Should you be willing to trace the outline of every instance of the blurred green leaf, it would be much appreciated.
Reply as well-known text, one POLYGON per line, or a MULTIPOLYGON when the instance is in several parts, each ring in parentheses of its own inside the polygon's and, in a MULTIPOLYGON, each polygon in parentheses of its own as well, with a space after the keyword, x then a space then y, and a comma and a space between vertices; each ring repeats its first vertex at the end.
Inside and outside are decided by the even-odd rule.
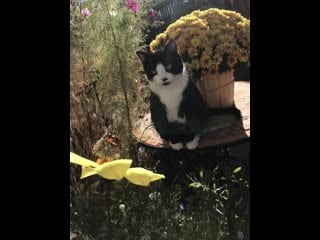
POLYGON ((220 214, 223 215, 223 212, 216 207, 216 211, 220 214))
POLYGON ((90 191, 92 191, 96 190, 96 189, 98 186, 100 182, 100 181, 101 180, 97 181, 94 183, 90 185, 90 191))
POLYGON ((199 174, 202 179, 203 177, 203 169, 202 169, 199 174))
POLYGON ((233 173, 237 173, 237 172, 241 171, 241 169, 243 168, 239 167, 235 169, 234 168, 233 173))
POLYGON ((190 187, 195 188, 199 188, 203 185, 201 183, 197 182, 192 182, 194 183, 190 183, 189 186, 190 187))

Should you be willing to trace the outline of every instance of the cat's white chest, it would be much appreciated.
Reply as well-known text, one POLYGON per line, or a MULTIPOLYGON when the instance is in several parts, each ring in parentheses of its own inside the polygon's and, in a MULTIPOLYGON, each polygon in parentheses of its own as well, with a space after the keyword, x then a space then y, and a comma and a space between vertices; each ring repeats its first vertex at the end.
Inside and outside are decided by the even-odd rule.
POLYGON ((167 118, 169 122, 172 122, 177 121, 183 123, 185 123, 185 116, 182 118, 178 116, 178 113, 181 102, 183 97, 182 93, 174 91, 169 91, 171 90, 167 91, 163 91, 163 93, 158 97, 160 97, 160 101, 165 105, 167 113, 167 118))
POLYGON ((182 117, 182 118, 178 116, 178 113, 180 105, 183 99, 183 93, 188 83, 188 78, 186 73, 184 70, 183 74, 176 75, 174 80, 170 84, 166 86, 150 83, 150 87, 153 92, 158 96, 159 96, 161 102, 165 105, 167 114, 167 118, 169 122, 172 122, 177 121, 181 123, 185 123, 186 121, 185 116, 182 117))

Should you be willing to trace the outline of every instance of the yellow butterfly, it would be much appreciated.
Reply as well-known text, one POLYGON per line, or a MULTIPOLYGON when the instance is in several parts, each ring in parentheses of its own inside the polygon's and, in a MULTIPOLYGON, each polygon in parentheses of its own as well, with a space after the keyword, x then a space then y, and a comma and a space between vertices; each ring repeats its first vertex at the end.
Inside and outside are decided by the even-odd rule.
POLYGON ((80 165, 82 168, 81 179, 97 174, 102 177, 107 179, 114 180, 119 180, 125 177, 129 181, 134 184, 142 186, 148 186, 151 182, 166 178, 164 175, 155 173, 149 170, 139 167, 134 168, 130 168, 132 161, 131 159, 120 159, 114 160, 110 162, 105 162, 100 165, 95 162, 82 157, 70 151, 70 162, 76 164, 80 165))

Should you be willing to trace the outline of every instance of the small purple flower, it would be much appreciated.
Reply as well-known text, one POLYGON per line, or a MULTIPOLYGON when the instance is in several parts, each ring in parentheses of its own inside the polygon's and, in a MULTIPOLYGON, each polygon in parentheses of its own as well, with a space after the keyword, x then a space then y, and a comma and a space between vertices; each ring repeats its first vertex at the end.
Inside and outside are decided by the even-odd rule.
POLYGON ((127 0, 125 4, 125 5, 127 8, 131 8, 133 1, 134 0, 127 0))
POLYGON ((138 2, 137 4, 136 0, 127 0, 125 4, 126 7, 130 9, 136 14, 138 10, 138 2))
POLYGON ((135 13, 137 13, 138 9, 138 3, 136 2, 134 2, 132 6, 132 11, 135 13))
POLYGON ((152 9, 150 9, 149 12, 150 17, 153 19, 156 17, 156 11, 155 11, 152 9))
POLYGON ((179 207, 182 211, 183 210, 185 209, 183 204, 181 203, 180 202, 179 207))
POLYGON ((87 9, 89 8, 85 8, 81 10, 81 14, 86 17, 92 16, 91 15, 91 14, 89 10, 87 9))

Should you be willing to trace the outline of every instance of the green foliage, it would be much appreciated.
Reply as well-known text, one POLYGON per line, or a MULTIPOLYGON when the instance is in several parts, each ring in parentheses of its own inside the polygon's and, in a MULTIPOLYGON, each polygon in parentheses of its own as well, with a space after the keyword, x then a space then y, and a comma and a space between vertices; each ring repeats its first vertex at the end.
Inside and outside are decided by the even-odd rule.
MULTIPOLYGON (((102 182, 101 185, 106 184, 110 187, 103 191, 105 196, 101 204, 97 204, 96 197, 93 192, 87 199, 84 193, 77 197, 83 200, 74 205, 70 213, 72 225, 72 229, 81 232, 80 236, 91 236, 92 240, 113 239, 130 239, 134 240, 147 239, 197 239, 201 240, 214 239, 222 240, 237 239, 248 239, 249 214, 248 203, 248 187, 246 167, 237 161, 223 158, 217 160, 215 167, 208 169, 201 168, 199 175, 193 174, 187 174, 190 184, 185 186, 176 184, 169 188, 164 187, 162 182, 156 183, 147 188, 132 185, 125 181, 113 182, 102 182), (191 190, 192 194, 184 194, 191 190), (235 169, 242 169, 235 173, 235 169)), ((154 159, 151 164, 149 159, 141 159, 140 165, 155 165, 154 159)), ((76 198, 72 201, 77 202, 76 198)))
POLYGON ((148 12, 151 3, 144 1, 139 1, 139 9, 136 15, 125 7, 125 1, 110 0, 112 1, 94 0, 80 1, 70 0, 70 44, 71 48, 70 57, 70 77, 71 97, 70 101, 71 107, 70 132, 74 151, 81 155, 89 158, 93 157, 91 150, 94 144, 103 134, 107 128, 119 136, 124 144, 128 145, 130 131, 128 119, 136 100, 136 84, 140 77, 141 64, 137 61, 135 52, 143 47, 145 37, 143 31, 149 25, 148 12), (80 11, 87 7, 91 14, 90 16, 84 16, 80 11))
POLYGON ((190 208, 183 210, 179 208, 177 194, 172 191, 159 191, 159 185, 154 185, 149 188, 142 188, 122 182, 115 183, 115 185, 110 197, 115 200, 110 204, 107 200, 108 210, 102 209, 97 213, 97 206, 88 208, 89 211, 77 212, 77 214, 71 213, 71 217, 74 222, 81 223, 73 228, 80 229, 83 235, 93 235, 95 240, 110 239, 138 239, 196 239, 219 239, 218 236, 223 234, 223 217, 218 216, 212 208, 211 204, 204 201, 200 203, 201 207, 201 211, 194 211, 190 208), (82 219, 78 219, 81 215, 82 219))

